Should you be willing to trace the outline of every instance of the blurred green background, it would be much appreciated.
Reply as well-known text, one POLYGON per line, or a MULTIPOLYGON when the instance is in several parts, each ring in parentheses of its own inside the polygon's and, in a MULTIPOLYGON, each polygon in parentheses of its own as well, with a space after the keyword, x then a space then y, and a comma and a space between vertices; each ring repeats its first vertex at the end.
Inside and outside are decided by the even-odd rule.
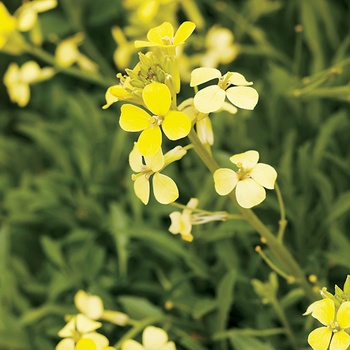
MULTIPOLYGON (((134 320, 164 313, 170 316, 162 325, 180 349, 250 350, 291 349, 288 339, 280 332, 266 336, 264 329, 281 329, 281 323, 271 305, 264 305, 252 286, 252 278, 267 282, 270 270, 253 249, 261 241, 246 223, 232 221, 197 226, 193 228, 194 242, 188 243, 168 232, 170 221, 168 215, 175 208, 161 205, 152 198, 146 207, 134 196, 128 159, 135 137, 118 128, 119 105, 102 110, 106 88, 118 80, 114 76, 120 69, 113 63, 113 53, 117 46, 111 35, 112 25, 122 27, 130 40, 143 39, 149 28, 169 19, 175 26, 185 20, 199 20, 199 27, 184 46, 187 58, 205 53, 205 35, 214 24, 232 30, 239 54, 232 62, 219 66, 220 72, 237 71, 253 82, 261 98, 254 111, 241 111, 234 116, 223 113, 214 115, 212 119, 215 136, 213 152, 222 165, 225 157, 251 149, 258 149, 262 161, 275 167, 285 203, 288 222, 285 239, 287 245, 307 274, 317 274, 320 285, 333 290, 333 284, 342 285, 350 269, 349 211, 350 207, 350 20, 350 2, 346 0, 297 0, 287 1, 249 0, 217 2, 204 0, 159 2, 157 14, 146 23, 134 21, 137 9, 120 0, 61 0, 55 9, 39 15, 45 41, 43 48, 52 55, 57 41, 77 32, 84 32, 87 39, 79 49, 100 65, 101 84, 97 84, 62 73, 44 82, 31 86, 31 99, 27 107, 21 108, 10 102, 5 86, 0 85, 0 350, 53 350, 59 339, 57 332, 65 324, 63 315, 76 313, 72 298, 79 288, 101 296, 108 308, 127 312, 134 320)), ((202 209, 235 211, 227 199, 215 194, 212 177, 193 151, 166 171, 178 184, 181 203, 185 204, 192 197, 198 197, 202 209)), ((301 315, 309 303, 296 288, 280 280, 278 291, 265 289, 279 300, 296 335, 300 349, 308 349, 306 340, 310 327, 301 315)), ((279 218, 277 199, 273 192, 269 192, 266 201, 255 211, 272 230, 276 230, 279 218)), ((48 63, 29 55, 11 56, 0 52, 0 71, 2 77, 11 62, 23 63, 34 58, 43 67, 48 63)), ((101 330, 114 344, 125 332, 124 328, 107 325, 101 330)), ((22 4, 19 0, 3 2, 12 13, 22 4)), ((180 96, 180 101, 193 95, 185 81, 180 96)), ((137 62, 136 50, 131 59, 130 68, 137 62)))

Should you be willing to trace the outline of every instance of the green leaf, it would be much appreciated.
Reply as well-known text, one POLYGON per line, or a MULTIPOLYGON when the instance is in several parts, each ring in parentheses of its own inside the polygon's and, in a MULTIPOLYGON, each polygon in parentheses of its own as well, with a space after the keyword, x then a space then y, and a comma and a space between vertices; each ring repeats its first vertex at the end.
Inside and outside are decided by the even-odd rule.
POLYGON ((152 316, 160 315, 163 313, 161 309, 153 304, 145 298, 133 296, 120 296, 118 299, 126 313, 133 319, 140 320, 152 316))
POLYGON ((65 266, 65 262, 61 249, 59 242, 56 241, 47 236, 43 236, 41 237, 40 238, 40 242, 44 251, 45 255, 56 265, 61 268, 65 266))

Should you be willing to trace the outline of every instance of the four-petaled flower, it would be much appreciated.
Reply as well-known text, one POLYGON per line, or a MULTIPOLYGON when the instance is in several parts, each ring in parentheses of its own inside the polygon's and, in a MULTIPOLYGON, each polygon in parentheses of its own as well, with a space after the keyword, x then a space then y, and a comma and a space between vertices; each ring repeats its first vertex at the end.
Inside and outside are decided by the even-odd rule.
POLYGON ((215 171, 214 176, 215 188, 218 194, 223 195, 227 195, 236 187, 236 191, 235 193, 238 204, 244 208, 250 208, 261 203, 265 199, 266 195, 264 187, 268 189, 273 189, 277 176, 275 169, 269 165, 261 163, 258 163, 259 157, 259 152, 252 150, 230 157, 230 161, 239 168, 237 172, 227 168, 222 168, 215 171))
POLYGON ((137 144, 138 151, 145 156, 155 155, 160 150, 162 142, 162 133, 159 126, 161 126, 166 136, 171 140, 178 140, 188 135, 191 128, 191 122, 188 116, 182 112, 170 110, 171 102, 171 94, 169 89, 165 84, 155 82, 146 85, 142 92, 143 100, 146 106, 154 115, 151 115, 141 108, 130 104, 124 104, 121 108, 121 114, 119 124, 123 130, 133 132, 142 131, 138 139, 137 144))
POLYGON ((142 345, 134 340, 130 339, 127 340, 122 343, 122 350, 176 350, 175 344, 171 340, 169 343, 167 333, 162 329, 157 327, 151 326, 147 326, 143 332, 142 337, 142 345))
POLYGON ((174 35, 174 29, 170 22, 165 22, 161 24, 162 25, 153 28, 148 31, 147 36, 148 41, 135 41, 135 45, 137 48, 146 47, 157 47, 165 49, 173 49, 178 46, 184 43, 187 38, 191 35, 195 28, 195 23, 188 21, 182 23, 174 35))
POLYGON ((242 74, 235 72, 228 72, 223 77, 218 69, 201 67, 193 70, 191 76, 190 86, 194 87, 214 79, 219 79, 218 84, 205 87, 196 94, 194 98, 194 105, 200 112, 205 113, 215 112, 224 106, 226 96, 231 103, 237 107, 250 110, 254 109, 258 101, 258 95, 257 90, 248 86, 253 84, 252 82, 248 82, 242 74))
MULTIPOLYGON (((168 204, 175 201, 179 195, 178 189, 176 183, 169 177, 159 173, 166 165, 168 163, 167 158, 169 158, 168 154, 170 153, 170 158, 174 158, 173 150, 169 151, 164 157, 160 148, 154 156, 144 156, 145 164, 143 164, 141 155, 138 150, 137 144, 135 143, 134 147, 129 156, 129 162, 131 169, 138 173, 132 175, 132 180, 134 180, 134 190, 136 195, 145 205, 149 202, 150 190, 149 178, 153 175, 152 183, 154 195, 157 201, 162 204, 168 204)), ((184 149, 183 151, 175 160, 180 159, 186 152, 184 149)))
POLYGON ((347 350, 350 344, 350 335, 344 331, 345 329, 350 328, 350 301, 342 302, 336 314, 334 301, 326 297, 325 299, 312 303, 304 314, 305 315, 311 314, 315 318, 325 326, 317 328, 310 333, 308 337, 308 342, 314 350, 325 350, 329 348, 331 350, 347 350))

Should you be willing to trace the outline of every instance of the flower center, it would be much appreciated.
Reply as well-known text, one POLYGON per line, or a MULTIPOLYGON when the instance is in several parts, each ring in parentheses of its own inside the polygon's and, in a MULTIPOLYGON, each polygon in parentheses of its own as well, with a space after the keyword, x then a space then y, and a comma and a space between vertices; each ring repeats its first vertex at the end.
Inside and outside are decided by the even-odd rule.
POLYGON ((164 118, 159 116, 153 115, 154 116, 150 116, 148 119, 150 126, 153 127, 159 126, 161 125, 164 118))
POLYGON ((338 323, 339 322, 333 321, 332 320, 328 326, 328 328, 332 330, 333 333, 335 333, 339 331, 340 331, 340 327, 338 323))
POLYGON ((161 39, 165 46, 166 45, 172 45, 173 43, 173 38, 172 38, 168 36, 164 36, 166 37, 162 37, 161 39))

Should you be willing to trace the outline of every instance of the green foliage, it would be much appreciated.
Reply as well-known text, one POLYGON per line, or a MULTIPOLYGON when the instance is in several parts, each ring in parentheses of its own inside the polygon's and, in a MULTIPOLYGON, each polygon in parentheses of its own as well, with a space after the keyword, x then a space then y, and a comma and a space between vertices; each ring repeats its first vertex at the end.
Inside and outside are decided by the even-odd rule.
MULTIPOLYGON (((83 289, 100 296, 108 309, 124 311, 136 320, 165 316, 164 327, 180 349, 198 350, 209 349, 271 350, 291 348, 282 322, 271 305, 261 303, 262 293, 256 293, 250 282, 254 279, 261 288, 269 278, 270 269, 253 249, 262 242, 246 222, 230 221, 197 226, 193 228, 194 242, 188 243, 168 233, 170 206, 162 206, 153 199, 146 207, 135 197, 127 158, 135 140, 118 127, 120 104, 103 111, 104 94, 116 72, 112 59, 115 45, 110 32, 111 26, 127 27, 126 18, 132 14, 118 1, 75 1, 69 12, 66 0, 55 10, 43 14, 41 23, 45 39, 63 37, 82 30, 89 39, 81 49, 99 63, 104 81, 95 82, 60 73, 48 81, 32 86, 32 97, 28 106, 22 109, 10 103, 3 85, 0 90, 0 350, 53 350, 59 339, 57 333, 65 324, 64 315, 77 313, 72 300, 77 290, 83 289)), ((212 24, 219 24, 233 31, 240 53, 236 60, 220 69, 241 72, 255 84, 261 98, 255 111, 241 111, 235 116, 219 113, 212 118, 215 140, 213 153, 222 166, 228 156, 251 149, 259 150, 262 162, 273 165, 278 170, 278 180, 286 207, 288 224, 285 234, 285 243, 307 274, 315 274, 319 277, 318 287, 342 284, 349 270, 350 153, 349 84, 349 5, 347 1, 311 0, 290 1, 249 0, 223 2, 197 1, 206 25, 191 39, 188 51, 203 47, 204 34, 212 24)), ((184 159, 168 171, 179 186, 181 204, 193 197, 199 198, 201 209, 236 211, 226 198, 214 195, 212 176, 190 150, 184 159)), ((301 289, 280 279, 275 291, 277 300, 287 316, 289 325, 295 332, 298 349, 307 349, 307 334, 311 329, 311 323, 305 329, 302 315, 309 303, 301 289)), ((275 233, 278 229, 279 209, 275 194, 269 191, 267 200, 255 212, 275 233)), ((130 327, 108 326, 102 329, 114 345, 130 327)), ((17 58, 0 53, 1 76, 12 60, 21 63, 33 58, 29 53, 17 58)), ((180 19, 187 16, 188 7, 177 12, 180 19)), ((181 96, 187 99, 185 86, 181 96)))

